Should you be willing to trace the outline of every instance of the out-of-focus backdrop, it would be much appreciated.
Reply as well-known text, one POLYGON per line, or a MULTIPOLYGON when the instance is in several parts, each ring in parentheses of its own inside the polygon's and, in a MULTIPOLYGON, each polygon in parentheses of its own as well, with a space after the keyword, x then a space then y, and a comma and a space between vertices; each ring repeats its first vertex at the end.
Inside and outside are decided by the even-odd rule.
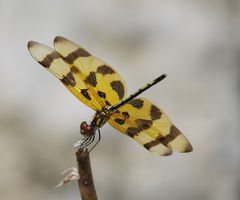
POLYGON ((58 35, 69 38, 112 65, 126 80, 128 91, 132 92, 164 72, 168 74, 167 79, 143 94, 166 112, 174 122, 186 135, 194 146, 194 152, 187 154, 176 153, 170 157, 159 157, 151 154, 131 139, 107 125, 102 128, 102 141, 91 153, 92 167, 99 199, 112 200, 130 199, 135 200, 227 200, 240 200, 240 108, 239 104, 240 48, 240 0, 188 0, 184 1, 174 0, 154 0, 150 1, 138 0, 61 1, 53 0, 30 1, 26 0, 0 0, 0 7, 0 200, 36 200, 40 199, 59 200, 72 200, 80 198, 76 183, 53 190, 63 170, 76 165, 73 144, 80 139, 79 130, 80 121, 90 121, 94 112, 85 106, 70 94, 59 81, 32 59, 26 47, 29 40, 35 40, 51 46, 53 38, 58 35))

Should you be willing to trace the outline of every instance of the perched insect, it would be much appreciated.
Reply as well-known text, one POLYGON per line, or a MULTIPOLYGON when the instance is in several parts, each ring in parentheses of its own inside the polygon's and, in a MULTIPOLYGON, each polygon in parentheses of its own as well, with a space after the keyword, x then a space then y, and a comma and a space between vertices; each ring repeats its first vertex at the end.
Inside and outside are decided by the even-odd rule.
POLYGON ((147 99, 143 98, 135 98, 140 94, 165 78, 165 74, 160 76, 137 91, 126 98, 126 86, 124 81, 120 75, 108 64, 92 55, 81 47, 67 39, 59 36, 54 39, 54 44, 55 50, 38 42, 30 41, 28 44, 28 48, 33 58, 59 79, 67 88, 72 94, 85 104, 96 111, 91 123, 82 122, 80 126, 80 130, 85 139, 78 144, 78 147, 85 147, 94 142, 96 130, 99 135, 96 145, 100 139, 100 128, 107 122, 113 127, 134 139, 148 150, 155 154, 164 156, 172 154, 172 150, 183 152, 188 152, 192 151, 192 147, 188 140, 170 120, 165 113, 147 99))

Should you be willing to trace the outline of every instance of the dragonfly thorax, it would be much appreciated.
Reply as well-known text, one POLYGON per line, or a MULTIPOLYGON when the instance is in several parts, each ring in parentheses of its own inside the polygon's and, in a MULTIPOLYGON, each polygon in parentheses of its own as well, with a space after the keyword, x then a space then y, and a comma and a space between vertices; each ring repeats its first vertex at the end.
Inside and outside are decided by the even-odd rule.
POLYGON ((93 118, 92 122, 89 124, 85 121, 80 124, 80 131, 82 135, 86 137, 90 137, 94 135, 97 129, 102 127, 107 121, 109 118, 110 113, 106 110, 101 110, 97 111, 93 118))
POLYGON ((101 110, 97 111, 93 118, 92 122, 91 123, 92 126, 97 128, 101 128, 107 121, 109 119, 110 113, 109 114, 108 110, 104 109, 105 110, 101 110))

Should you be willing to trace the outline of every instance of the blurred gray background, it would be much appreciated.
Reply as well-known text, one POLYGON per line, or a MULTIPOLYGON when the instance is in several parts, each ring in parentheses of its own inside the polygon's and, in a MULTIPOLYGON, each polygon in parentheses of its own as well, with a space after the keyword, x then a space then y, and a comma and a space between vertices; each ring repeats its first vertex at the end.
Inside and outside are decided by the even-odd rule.
POLYGON ((44 199, 55 200, 74 200, 80 198, 76 182, 55 190, 53 188, 61 178, 60 174, 63 170, 76 165, 73 144, 80 139, 79 128, 80 121, 90 121, 94 112, 82 104, 67 91, 59 81, 32 59, 26 47, 28 40, 35 40, 51 46, 53 38, 58 35, 69 38, 112 65, 124 78, 127 84, 129 94, 162 73, 168 73, 167 79, 143 94, 166 112, 172 120, 186 135, 194 146, 194 152, 187 154, 176 153, 170 157, 162 157, 154 156, 128 137, 121 134, 108 125, 102 127, 102 139, 99 145, 91 152, 92 168, 99 199, 112 200, 181 200, 240 200, 240 118, 239 114, 240 38, 240 0, 234 0, 149 0, 110 0, 88 1, 78 0, 60 1, 0 0, 0 128, 0 200, 40 200, 44 199))

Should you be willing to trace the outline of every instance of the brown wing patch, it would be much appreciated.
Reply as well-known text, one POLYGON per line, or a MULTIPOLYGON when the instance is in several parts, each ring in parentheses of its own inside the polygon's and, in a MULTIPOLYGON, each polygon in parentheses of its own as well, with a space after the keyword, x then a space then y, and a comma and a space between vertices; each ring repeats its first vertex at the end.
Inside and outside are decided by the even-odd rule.
POLYGON ((160 110, 159 111, 159 107, 158 109, 155 105, 151 105, 150 114, 152 120, 155 120, 160 119, 160 118, 162 114, 160 110))
POLYGON ((127 130, 127 134, 131 137, 132 137, 145 130, 150 128, 151 127, 153 122, 150 120, 140 119, 136 119, 135 121, 134 119, 136 126, 137 127, 128 127, 127 130))
POLYGON ((126 131, 127 135, 133 138, 135 136, 142 131, 138 128, 136 127, 128 127, 126 131))
POLYGON ((140 119, 136 119, 135 121, 138 128, 142 131, 147 129, 151 127, 153 123, 152 120, 140 119))
POLYGON ((115 119, 114 119, 118 124, 123 125, 125 121, 125 120, 117 118, 115 119))
POLYGON ((72 72, 76 74, 81 72, 79 70, 77 67, 73 66, 72 65, 71 70, 72 72))
POLYGON ((106 107, 107 106, 111 106, 110 102, 107 100, 105 100, 106 107))
POLYGON ((139 109, 143 107, 144 101, 140 99, 134 99, 129 102, 127 103, 131 105, 135 108, 139 109))
POLYGON ((102 92, 103 91, 98 91, 97 93, 99 97, 104 98, 105 100, 106 96, 106 93, 102 92))
POLYGON ((96 87, 97 83, 96 74, 95 72, 90 72, 88 76, 86 77, 85 82, 93 86, 94 87, 96 87))
POLYGON ((117 80, 118 81, 112 81, 110 84, 113 90, 118 94, 120 100, 121 99, 124 97, 125 92, 123 83, 121 81, 117 80))
POLYGON ((122 112, 122 113, 126 120, 127 119, 130 117, 128 112, 122 112))
POLYGON ((76 85, 76 82, 74 77, 71 71, 69 73, 68 72, 66 76, 63 76, 62 80, 61 78, 61 82, 65 85, 69 85, 73 87, 76 85))
POLYGON ((91 98, 88 92, 88 89, 81 89, 80 93, 86 98, 89 100, 91 100, 91 98))
POLYGON ((64 58, 66 62, 69 62, 67 63, 71 64, 79 57, 86 57, 91 56, 91 54, 87 52, 87 51, 82 48, 78 48, 78 49, 71 53, 66 57, 64 58))
POLYGON ((162 136, 157 137, 156 139, 150 142, 145 144, 145 146, 144 144, 145 148, 149 149, 159 144, 160 143, 166 146, 172 141, 179 135, 182 133, 173 125, 172 125, 170 129, 170 130, 169 134, 164 137, 162 136))
POLYGON ((50 67, 52 62, 53 62, 54 59, 59 58, 60 58, 59 54, 58 53, 54 51, 54 52, 51 53, 47 55, 46 56, 42 61, 39 61, 39 65, 40 64, 46 68, 49 68, 50 67))
POLYGON ((110 74, 112 74, 116 72, 110 67, 106 65, 102 65, 97 68, 97 73, 99 73, 103 75, 110 74))

